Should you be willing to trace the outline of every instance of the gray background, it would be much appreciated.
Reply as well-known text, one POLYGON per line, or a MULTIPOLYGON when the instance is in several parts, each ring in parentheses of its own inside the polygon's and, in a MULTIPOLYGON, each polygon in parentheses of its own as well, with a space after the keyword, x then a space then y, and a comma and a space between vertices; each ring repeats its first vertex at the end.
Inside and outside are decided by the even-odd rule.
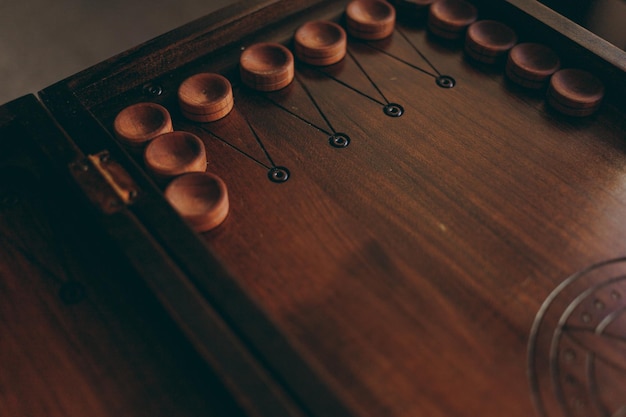
POLYGON ((0 105, 29 93, 34 93, 77 72, 186 23, 237 1, 234 0, 21 0, 0 0, 0 105))
MULTIPOLYGON (((28 93, 34 93, 54 83, 101 61, 211 12, 236 2, 237 0, 0 0, 0 104, 28 93)), ((626 0, 594 0, 579 22, 612 42, 620 48, 626 49, 626 0)), ((574 0, 543 0, 548 3, 569 4, 574 0)), ((587 2, 591 0, 577 0, 587 2)))

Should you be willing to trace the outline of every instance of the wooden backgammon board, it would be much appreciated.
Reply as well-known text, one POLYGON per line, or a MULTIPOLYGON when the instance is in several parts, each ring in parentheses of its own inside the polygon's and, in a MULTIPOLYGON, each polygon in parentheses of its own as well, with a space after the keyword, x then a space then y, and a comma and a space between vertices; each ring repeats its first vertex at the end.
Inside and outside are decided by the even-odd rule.
MULTIPOLYGON (((358 19, 379 18, 382 10, 360 10, 355 17, 346 13, 347 1, 247 1, 198 20, 43 90, 39 97, 65 134, 36 141, 82 197, 97 229, 104 230, 247 414, 254 416, 457 416, 626 417, 626 53, 532 0, 472 0, 476 15, 461 25, 447 14, 430 17, 429 2, 397 1, 391 35, 374 40, 387 29, 358 19), (160 109, 156 124, 178 132, 179 143, 144 157, 145 142, 120 135, 119 114, 139 102, 160 109), (294 45, 294 33, 307 22, 331 21, 347 32, 345 55, 294 45), (179 193, 171 191, 172 183, 191 175, 160 169, 174 158, 198 154, 213 179, 210 191, 199 192, 200 180, 188 181, 179 193), (204 199, 221 195, 221 208, 209 223, 182 215, 169 203, 182 194, 184 208, 210 205, 204 199), (542 59, 547 69, 528 68, 528 61, 544 53, 547 47, 559 60, 542 59), (193 88, 198 95, 218 95, 221 101, 208 104, 193 101, 193 88), (518 56, 512 64, 507 57, 513 46, 535 44, 518 56), (193 79, 180 100, 181 85, 199 74, 219 74, 193 79), (269 79, 263 69, 273 65, 281 75, 269 79), (275 48, 251 57, 259 44, 275 48)), ((136 110, 128 127, 142 127, 155 121, 136 110)))
POLYGON ((49 152, 70 157, 77 152, 35 97, 29 95, 0 107, 0 358, 2 365, 0 376, 0 416, 92 417, 137 416, 245 416, 203 359, 186 340, 179 328, 140 280, 131 278, 136 274, 108 239, 106 233, 93 227, 93 214, 76 200, 76 187, 59 185, 68 181, 68 167, 55 166, 49 152))

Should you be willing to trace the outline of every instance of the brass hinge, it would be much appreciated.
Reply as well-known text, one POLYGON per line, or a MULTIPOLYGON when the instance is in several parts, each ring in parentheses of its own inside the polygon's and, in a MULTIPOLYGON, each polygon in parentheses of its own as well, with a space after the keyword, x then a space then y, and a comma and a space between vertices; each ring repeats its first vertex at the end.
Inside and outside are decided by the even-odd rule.
POLYGON ((109 152, 105 150, 70 163, 70 170, 74 178, 91 202, 105 214, 112 214, 121 210, 128 205, 132 204, 139 194, 139 189, 134 181, 125 169, 118 163, 111 159, 109 152))

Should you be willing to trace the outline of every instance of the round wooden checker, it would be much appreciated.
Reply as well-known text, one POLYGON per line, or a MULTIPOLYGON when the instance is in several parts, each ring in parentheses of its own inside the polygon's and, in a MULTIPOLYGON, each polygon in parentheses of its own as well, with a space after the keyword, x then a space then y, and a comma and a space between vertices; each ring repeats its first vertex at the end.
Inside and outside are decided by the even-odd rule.
POLYGON ((515 73, 510 70, 508 64, 505 69, 505 73, 508 79, 521 86, 526 88, 538 90, 544 88, 547 84, 547 80, 540 81, 530 80, 523 78, 519 76, 515 73))
POLYGON ((560 59, 552 49, 548 46, 536 43, 523 43, 515 46, 510 50, 507 61, 506 68, 506 75, 513 81, 521 85, 533 88, 540 88, 546 84, 552 74, 554 74, 560 67, 560 59))
POLYGON ((314 66, 328 66, 333 65, 339 63, 345 56, 347 52, 343 51, 334 56, 326 57, 313 57, 299 56, 300 60, 314 66))
POLYGON ((182 115, 186 118, 190 120, 203 123, 207 123, 214 122, 223 118, 227 116, 231 112, 234 107, 234 101, 229 101, 225 107, 217 111, 212 113, 202 114, 193 113, 181 110, 182 115))
POLYGON ((598 110, 599 105, 597 106, 586 108, 577 108, 571 107, 564 105, 553 97, 552 95, 547 95, 546 99, 548 104, 554 109, 563 114, 568 116, 577 117, 583 117, 590 116, 598 110))
POLYGON ((193 229, 199 232, 205 232, 213 229, 222 224, 228 215, 229 209, 229 199, 226 185, 222 179, 214 174, 206 172, 184 174, 174 179, 166 188, 164 193, 166 198, 174 208, 190 225, 193 229))
POLYGON ((147 169, 158 179, 164 179, 190 172, 202 172, 206 170, 206 153, 204 144, 199 137, 191 133, 182 131, 174 131, 158 136, 145 148, 144 155, 144 162, 147 169))
POLYGON ((439 0, 432 4, 429 11, 427 27, 432 34, 447 39, 458 39, 462 37, 467 27, 477 20, 478 13, 475 6, 463 0, 439 0))
POLYGON ((580 69, 569 68, 557 71, 551 78, 548 89, 547 96, 549 104, 557 110, 567 115, 583 117, 592 114, 598 109, 604 96, 605 89, 603 83, 591 73, 580 69))
POLYGON ((336 23, 327 21, 313 21, 305 24, 298 29, 294 36, 294 47, 296 56, 302 61, 314 65, 330 65, 338 62, 345 57, 347 46, 347 36, 345 30, 336 23))
POLYGON ((510 27, 500 22, 492 20, 483 20, 475 22, 469 26, 466 34, 465 49, 466 53, 475 60, 485 63, 491 64, 496 62, 508 52, 517 42, 517 35, 510 27))
POLYGON ((292 82, 295 74, 294 65, 294 57, 290 50, 278 43, 258 43, 250 46, 244 50, 240 57, 240 74, 242 82, 253 89, 261 91, 274 91, 284 88, 292 82))
POLYGON ((346 21, 348 33, 357 38, 367 40, 373 40, 384 39, 392 34, 395 26, 396 14, 395 8, 390 4, 381 0, 353 0, 346 8, 346 21))
POLYGON ((171 117, 168 111, 162 106, 156 103, 146 102, 132 105, 122 110, 116 117, 114 121, 114 131, 117 138, 123 143, 132 148, 141 148, 148 142, 154 138, 164 133, 171 132, 173 129, 171 117))
POLYGON ((586 268, 570 276, 561 282, 546 299, 536 315, 529 338, 528 370, 534 401, 540 415, 569 417, 580 416, 619 416, 624 414, 624 401, 626 390, 626 371, 624 367, 624 342, 626 334, 626 263, 623 257, 604 261, 586 268))
POLYGON ((226 78, 221 75, 213 73, 199 73, 188 78, 181 84, 178 90, 178 95, 179 105, 184 115, 189 118, 196 121, 213 121, 218 120, 227 115, 232 109, 234 105, 234 101, 231 84, 226 78))

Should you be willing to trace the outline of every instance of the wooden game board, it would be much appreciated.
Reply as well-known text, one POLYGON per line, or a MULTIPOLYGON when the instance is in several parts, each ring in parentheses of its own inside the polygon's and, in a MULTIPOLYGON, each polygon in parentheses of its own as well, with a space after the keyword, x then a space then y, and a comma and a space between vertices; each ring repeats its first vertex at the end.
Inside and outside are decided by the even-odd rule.
POLYGON ((58 166, 46 156, 48 149, 45 143, 54 144, 57 151, 69 156, 76 151, 34 95, 29 95, 0 106, 0 331, 0 355, 2 366, 0 377, 0 416, 105 417, 150 415, 154 417, 243 416, 242 411, 224 388, 219 380, 184 337, 179 328, 119 254, 103 231, 92 228, 93 216, 76 198, 76 187, 59 187, 70 177, 66 166, 58 166))
POLYGON ((547 416, 623 416, 626 411, 626 283, 626 256, 625 53, 532 1, 474 1, 481 19, 492 18, 512 26, 521 40, 549 44, 561 57, 563 66, 587 69, 604 82, 607 94, 598 112, 586 118, 564 116, 546 104, 545 94, 514 85, 504 75, 504 64, 482 65, 465 56, 462 42, 443 41, 429 34, 423 18, 412 15, 410 4, 398 5, 399 19, 391 39, 367 42, 350 38, 347 57, 333 67, 319 68, 297 63, 294 83, 279 92, 259 93, 241 84, 237 63, 242 50, 259 41, 278 42, 290 47, 295 29, 309 20, 326 19, 342 23, 346 2, 260 1, 240 4, 190 24, 42 90, 42 101, 75 144, 79 155, 67 155, 48 143, 48 156, 67 169, 94 206, 96 225, 105 228, 186 334, 251 416, 547 416), (113 119, 126 106, 147 100, 169 109, 175 129, 196 133, 207 147, 208 170, 220 176, 228 186, 231 212, 222 226, 201 235, 192 231, 162 196, 163 185, 145 173, 141 156, 129 152, 114 139, 113 119), (183 80, 202 71, 224 74, 234 86, 235 108, 225 119, 212 123, 191 122, 181 115, 176 92, 183 80), (112 191, 111 185, 126 191, 126 199, 112 191), (104 179, 93 173, 114 173, 104 179))

